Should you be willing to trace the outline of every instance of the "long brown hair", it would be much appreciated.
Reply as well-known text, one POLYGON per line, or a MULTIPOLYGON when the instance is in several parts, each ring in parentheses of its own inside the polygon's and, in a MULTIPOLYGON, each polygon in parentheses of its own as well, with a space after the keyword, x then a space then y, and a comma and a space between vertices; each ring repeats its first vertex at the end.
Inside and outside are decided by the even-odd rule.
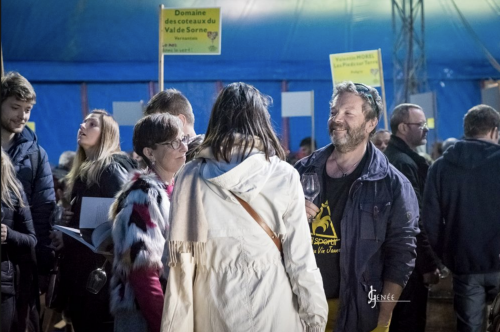
POLYGON ((205 148, 210 147, 216 160, 220 161, 222 159, 229 163, 231 159, 231 155, 233 148, 238 148, 242 159, 249 155, 251 151, 260 141, 267 160, 272 156, 277 155, 280 159, 285 160, 285 153, 272 127, 270 119, 270 115, 267 108, 270 102, 270 97, 263 95, 254 86, 240 82, 230 84, 221 91, 213 107, 205 138, 203 142, 198 149, 198 152, 205 148))
POLYGON ((105 168, 111 164, 113 155, 121 152, 120 143, 119 127, 115 120, 105 110, 93 110, 90 115, 95 114, 100 115, 101 135, 97 144, 94 155, 92 159, 88 158, 83 148, 78 146, 72 168, 66 177, 67 181, 67 186, 66 197, 70 197, 76 179, 80 177, 88 186, 98 183, 101 175, 105 168))
POLYGON ((25 207, 21 192, 23 190, 20 183, 17 179, 14 168, 9 157, 2 148, 1 151, 1 201, 5 204, 11 209, 15 209, 14 203, 11 194, 12 194, 18 199, 20 207, 25 207))

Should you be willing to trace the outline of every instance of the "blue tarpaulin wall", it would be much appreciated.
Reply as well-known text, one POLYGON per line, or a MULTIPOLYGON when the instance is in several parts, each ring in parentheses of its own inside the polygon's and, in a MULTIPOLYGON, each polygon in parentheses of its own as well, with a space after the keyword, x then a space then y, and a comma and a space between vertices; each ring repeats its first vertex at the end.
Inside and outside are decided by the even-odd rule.
MULTIPOLYGON (((165 7, 222 7, 222 54, 218 56, 165 56, 165 88, 174 87, 183 92, 192 103, 196 118, 195 129, 199 134, 205 132, 213 103, 219 87, 238 80, 250 83, 274 99, 270 112, 277 131, 282 133, 281 94, 284 85, 290 91, 315 91, 315 123, 318 146, 329 142, 326 126, 332 89, 329 54, 381 48, 389 115, 394 106, 393 99, 392 61, 393 37, 390 0, 325 1, 321 0, 257 0, 250 2, 241 0, 215 0, 163 1, 165 7)), ((158 7, 163 2, 156 0, 124 0, 117 2, 93 0, 64 1, 60 0, 33 1, 25 0, 8 0, 1 3, 2 45, 5 71, 18 71, 31 81, 37 93, 37 103, 30 119, 36 123, 36 132, 52 163, 56 163, 61 152, 76 149, 76 134, 82 118, 82 82, 86 85, 88 109, 103 108, 111 112, 113 101, 148 101, 150 97, 150 82, 158 82, 158 7)), ((427 72, 430 91, 436 92, 438 113, 437 122, 439 139, 462 136, 462 116, 471 107, 481 102, 481 80, 500 79, 500 74, 487 59, 484 49, 500 61, 500 0, 436 0, 425 2, 427 72), (460 18, 456 8, 463 14, 467 24, 460 18)), ((290 118, 290 150, 296 151, 301 139, 310 135, 311 126, 309 117, 290 118)), ((121 126, 122 150, 131 150, 132 127, 121 126)))

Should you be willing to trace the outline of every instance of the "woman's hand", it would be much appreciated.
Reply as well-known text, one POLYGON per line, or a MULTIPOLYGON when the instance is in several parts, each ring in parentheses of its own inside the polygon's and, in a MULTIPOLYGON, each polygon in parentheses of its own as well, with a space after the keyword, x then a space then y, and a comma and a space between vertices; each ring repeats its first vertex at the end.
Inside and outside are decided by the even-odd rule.
POLYGON ((50 234, 49 238, 50 237, 52 241, 51 244, 56 251, 57 251, 61 250, 64 246, 63 239, 63 233, 59 231, 55 230, 53 232, 52 230, 50 234))
POLYGON ((7 238, 8 228, 5 224, 1 224, 1 243, 5 243, 7 238))

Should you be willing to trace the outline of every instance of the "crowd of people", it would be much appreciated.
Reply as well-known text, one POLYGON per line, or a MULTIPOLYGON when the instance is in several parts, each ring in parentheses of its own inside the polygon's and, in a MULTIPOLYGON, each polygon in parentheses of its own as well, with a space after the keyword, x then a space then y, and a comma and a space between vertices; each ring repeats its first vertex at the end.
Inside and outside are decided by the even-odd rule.
POLYGON ((1 331, 41 331, 40 309, 61 311, 67 324, 76 332, 97 331, 312 331, 425 331, 428 286, 437 283, 444 268, 452 271, 458 331, 482 331, 485 304, 500 291, 500 210, 495 206, 500 195, 500 114, 490 106, 477 105, 464 115, 464 138, 443 143, 441 156, 432 165, 416 151, 425 144, 429 129, 422 106, 402 103, 391 112, 390 131, 377 129, 383 105, 377 90, 361 83, 344 82, 336 85, 330 103, 330 114, 327 125, 331 143, 318 149, 311 139, 303 139, 296 163, 289 165, 285 151, 270 122, 269 98, 248 83, 231 83, 220 91, 214 103, 205 135, 197 135, 194 129, 194 112, 188 99, 178 90, 168 89, 153 96, 133 131, 133 155, 121 152, 119 125, 105 110, 94 110, 84 118, 76 135, 77 151, 66 151, 52 171, 46 153, 26 123, 36 102, 36 93, 28 80, 14 71, 2 77, 1 118, 2 224, 1 331), (93 228, 81 225, 86 197, 112 199, 107 220, 113 245, 109 253, 95 252, 62 231, 52 228, 56 224, 78 230, 83 240, 92 243, 93 228), (316 176, 319 189, 314 197, 304 195, 300 178, 305 174, 316 176), (50 301, 40 302, 41 295, 50 293, 50 301), (57 298, 54 298, 54 279, 57 284, 57 298))

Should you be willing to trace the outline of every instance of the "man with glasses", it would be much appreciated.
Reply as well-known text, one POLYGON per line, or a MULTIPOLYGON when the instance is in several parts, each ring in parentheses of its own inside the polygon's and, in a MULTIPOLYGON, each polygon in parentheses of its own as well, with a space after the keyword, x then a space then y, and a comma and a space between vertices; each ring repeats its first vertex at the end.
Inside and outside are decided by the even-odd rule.
POLYGON ((311 224, 310 228, 313 248, 318 266, 322 275, 325 293, 329 306, 327 331, 387 331, 394 306, 414 267, 415 253, 415 237, 418 232, 418 204, 411 184, 388 162, 386 157, 369 140, 377 126, 382 106, 381 98, 376 90, 363 84, 344 82, 336 85, 330 106, 328 127, 332 143, 316 151, 299 161, 295 166, 301 175, 305 173, 316 173, 319 179, 320 193, 312 202, 306 201, 306 212, 311 224))
MULTIPOLYGON (((411 183, 417 196, 420 212, 422 204, 422 198, 429 165, 425 158, 421 156, 415 151, 417 147, 426 144, 428 129, 424 112, 420 106, 413 104, 405 103, 397 106, 392 113, 390 123, 392 134, 388 146, 384 152, 393 166, 406 176, 411 183)), ((414 331, 425 332, 428 290, 427 285, 439 282, 439 263, 430 246, 426 234, 422 230, 421 218, 419 224, 421 232, 417 237, 417 257, 414 270, 399 300, 408 302, 401 302, 396 305, 391 323, 390 332, 403 331, 414 331)))

